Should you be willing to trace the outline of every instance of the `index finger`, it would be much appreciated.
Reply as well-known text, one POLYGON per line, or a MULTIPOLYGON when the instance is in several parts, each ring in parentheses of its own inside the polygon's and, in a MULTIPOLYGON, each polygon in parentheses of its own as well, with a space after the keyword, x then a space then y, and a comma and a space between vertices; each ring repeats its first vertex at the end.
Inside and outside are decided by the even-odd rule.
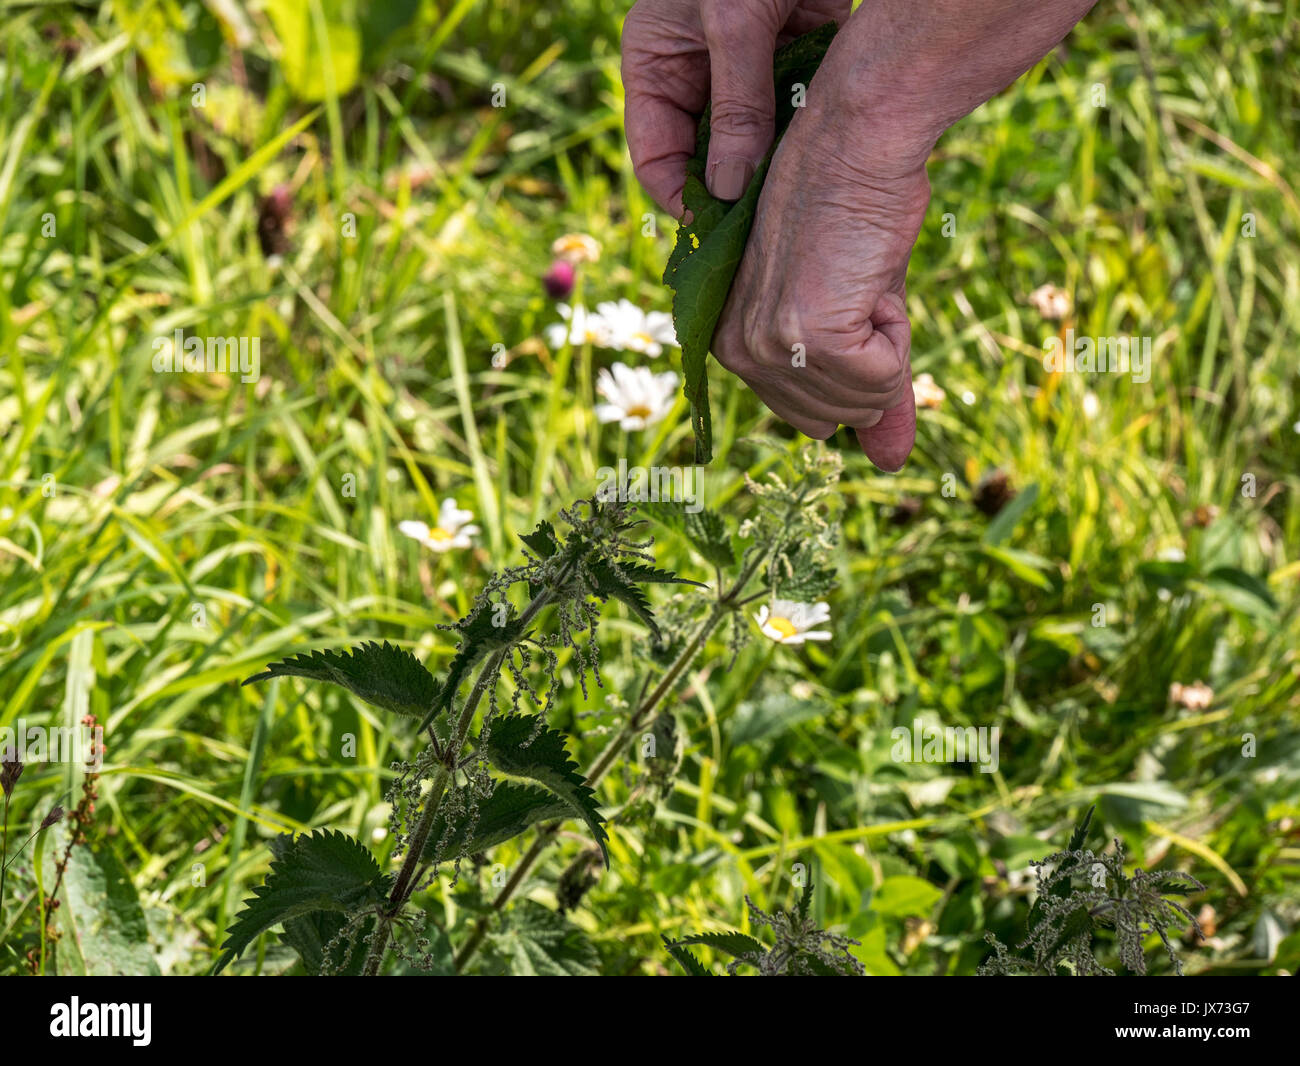
POLYGON ((651 197, 674 217, 680 219, 684 210, 682 199, 687 163, 694 153, 697 119, 668 98, 648 89, 629 89, 625 100, 625 130, 629 151, 636 176, 651 197))

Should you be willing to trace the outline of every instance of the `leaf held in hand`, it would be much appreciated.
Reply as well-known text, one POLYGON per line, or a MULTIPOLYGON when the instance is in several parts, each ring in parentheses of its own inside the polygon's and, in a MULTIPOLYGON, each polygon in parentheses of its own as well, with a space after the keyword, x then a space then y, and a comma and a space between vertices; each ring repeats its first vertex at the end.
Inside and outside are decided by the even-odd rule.
POLYGON ((759 197, 772 156, 794 114, 797 83, 807 89, 837 30, 836 23, 830 22, 780 48, 773 59, 776 100, 775 142, 757 169, 743 196, 733 204, 715 199, 705 185, 710 132, 710 112, 707 108, 698 125, 695 155, 688 162, 682 201, 692 220, 681 224, 663 279, 674 292, 673 315, 677 338, 682 350, 684 390, 690 404, 696 463, 709 463, 712 458, 711 418, 707 385, 707 359, 716 325, 725 305, 756 214, 759 197))

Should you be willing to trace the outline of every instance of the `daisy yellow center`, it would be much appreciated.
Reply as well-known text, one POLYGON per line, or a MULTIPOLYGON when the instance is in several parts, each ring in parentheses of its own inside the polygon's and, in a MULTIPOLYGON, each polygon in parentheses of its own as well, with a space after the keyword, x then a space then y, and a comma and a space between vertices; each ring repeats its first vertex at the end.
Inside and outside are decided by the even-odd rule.
POLYGON ((453 534, 440 527, 435 527, 429 531, 429 539, 435 541, 448 541, 453 539, 453 534))
POLYGON ((625 413, 629 417, 640 417, 644 418, 648 417, 653 413, 649 406, 642 404, 636 404, 628 407, 625 413))
POLYGON ((632 335, 634 339, 648 346, 654 343, 653 339, 647 332, 638 332, 632 335))
POLYGON ((769 619, 768 624, 771 628, 779 633, 782 639, 790 637, 796 634, 797 630, 793 623, 787 618, 774 616, 769 619))

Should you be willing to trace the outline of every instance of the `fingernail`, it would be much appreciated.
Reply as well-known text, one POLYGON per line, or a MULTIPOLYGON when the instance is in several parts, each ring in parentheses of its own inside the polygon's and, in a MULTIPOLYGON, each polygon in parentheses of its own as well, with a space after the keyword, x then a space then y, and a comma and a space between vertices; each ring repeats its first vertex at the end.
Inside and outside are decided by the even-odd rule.
POLYGON ((708 187, 712 195, 718 199, 732 201, 739 199, 743 195, 755 173, 755 165, 747 160, 733 157, 717 161, 710 169, 708 187))

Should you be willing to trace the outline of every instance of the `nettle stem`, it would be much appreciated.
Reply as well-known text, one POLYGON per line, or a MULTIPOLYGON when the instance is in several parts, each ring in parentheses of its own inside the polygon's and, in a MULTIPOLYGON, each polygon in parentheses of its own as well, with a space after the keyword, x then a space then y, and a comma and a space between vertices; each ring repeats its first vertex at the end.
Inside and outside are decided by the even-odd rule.
MULTIPOLYGON (((389 943, 392 922, 398 916, 415 889, 426 846, 447 788, 451 782, 480 701, 489 685, 495 683, 501 668, 515 641, 493 653, 481 670, 457 720, 455 731, 442 753, 442 760, 433 781, 423 810, 408 843, 408 850, 372 937, 362 976, 378 975, 389 943)), ((522 638, 531 622, 552 599, 555 587, 563 587, 577 562, 563 568, 552 586, 539 592, 520 617, 518 630, 522 638)))
MULTIPOLYGON (((709 615, 667 669, 655 687, 639 704, 585 775, 587 786, 594 788, 612 766, 629 741, 646 723, 696 657, 726 615, 748 601, 740 598, 749 582, 773 551, 769 549, 755 553, 726 594, 718 597, 709 615)), ((562 823, 555 822, 542 827, 533 843, 517 864, 510 877, 492 902, 492 913, 499 913, 514 894, 557 835, 562 823)), ((454 956, 454 968, 460 972, 477 952, 489 928, 490 914, 477 921, 470 935, 454 956)))

